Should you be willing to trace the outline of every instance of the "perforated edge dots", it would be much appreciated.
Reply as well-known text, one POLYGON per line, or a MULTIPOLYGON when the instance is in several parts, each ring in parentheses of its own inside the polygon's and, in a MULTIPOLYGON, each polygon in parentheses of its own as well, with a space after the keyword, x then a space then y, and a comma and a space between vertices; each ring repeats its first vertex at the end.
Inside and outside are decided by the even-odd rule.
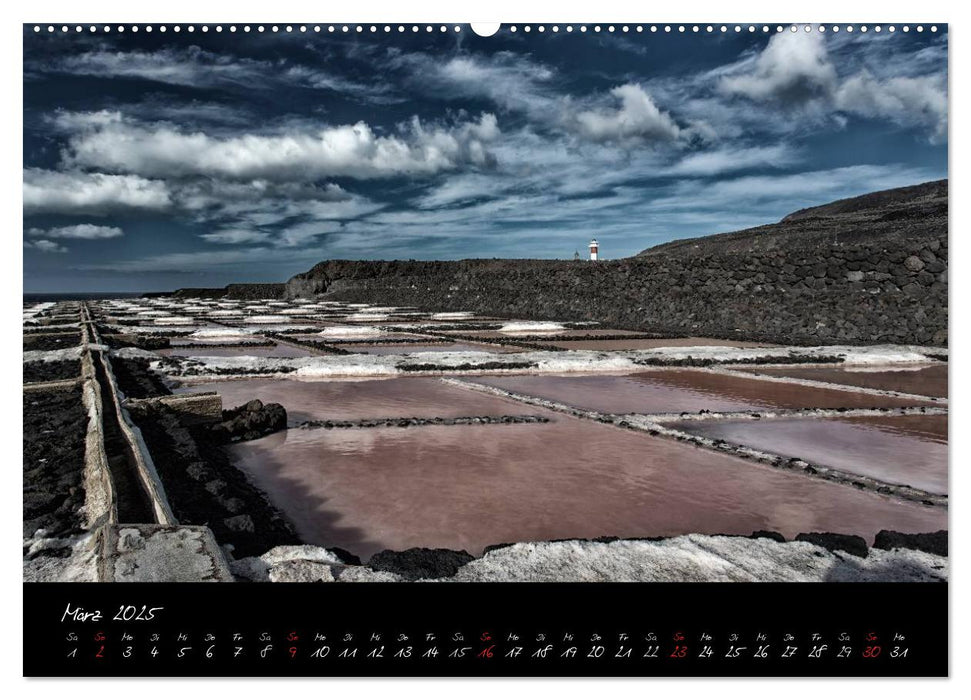
POLYGON ((885 31, 893 33, 899 30, 906 33, 912 30, 919 32, 927 31, 938 32, 938 25, 903 25, 899 27, 892 25, 829 25, 825 24, 781 25, 594 25, 579 24, 581 25, 509 25, 502 28, 511 33, 536 31, 542 33, 549 31, 556 33, 563 31, 570 33, 576 31, 583 33, 641 33, 645 32, 656 33, 704 34, 736 32, 763 33, 780 33, 787 30, 793 32, 803 31, 810 32, 817 31, 821 33, 829 31, 836 33, 843 31, 850 33, 857 31, 864 33, 871 31, 878 33, 885 31))
POLYGON ((212 32, 247 33, 251 32, 264 33, 399 33, 411 32, 442 33, 463 31, 461 25, 444 24, 440 25, 276 25, 176 25, 64 25, 34 25, 32 30, 36 33, 46 32, 51 33, 109 33, 113 32, 122 33, 128 31, 135 33, 142 31, 148 33, 155 31, 163 33, 170 31, 177 33, 212 32))
MULTIPOLYGON (((160 32, 245 33, 358 33, 362 34, 393 33, 458 33, 464 31, 461 25, 287 25, 174 25, 33 25, 34 33, 89 33, 160 32)), ((600 33, 653 33, 708 34, 733 32, 764 33, 790 31, 847 33, 888 32, 938 32, 938 25, 829 25, 825 24, 785 25, 557 25, 513 25, 503 26, 499 31, 531 33, 587 32, 600 33)))

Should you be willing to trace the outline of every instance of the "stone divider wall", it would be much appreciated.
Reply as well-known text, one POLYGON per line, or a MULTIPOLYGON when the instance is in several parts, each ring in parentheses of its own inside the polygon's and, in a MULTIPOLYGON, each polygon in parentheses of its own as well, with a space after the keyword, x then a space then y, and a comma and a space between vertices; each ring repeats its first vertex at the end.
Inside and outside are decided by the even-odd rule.
MULTIPOLYGON (((214 288, 181 288, 171 294, 178 298, 207 298, 214 299, 226 297, 230 299, 249 300, 277 299, 282 298, 285 292, 285 283, 233 283, 224 287, 214 288)), ((146 297, 164 296, 166 294, 156 293, 145 294, 146 297)))
POLYGON ((946 346, 947 342, 947 236, 938 234, 892 243, 831 245, 805 250, 779 250, 676 257, 658 254, 602 262, 537 260, 387 261, 326 261, 290 279, 286 287, 287 298, 324 296, 342 301, 416 307, 439 311, 471 311, 488 315, 569 321, 598 321, 608 326, 691 336, 696 335, 806 345, 830 343, 898 343, 946 346))

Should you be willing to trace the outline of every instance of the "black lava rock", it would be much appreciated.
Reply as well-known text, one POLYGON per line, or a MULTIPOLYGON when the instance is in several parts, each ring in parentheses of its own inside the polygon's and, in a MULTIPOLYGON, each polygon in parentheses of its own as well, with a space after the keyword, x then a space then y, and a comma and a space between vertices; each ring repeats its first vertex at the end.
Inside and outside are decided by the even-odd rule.
POLYGON ((865 559, 869 552, 866 542, 862 537, 854 535, 847 535, 835 533, 817 533, 801 533, 795 537, 795 541, 808 542, 824 548, 830 551, 842 551, 865 559))
POLYGON ((356 555, 340 547, 327 547, 327 550, 334 554, 346 565, 359 566, 362 564, 361 559, 356 555))
POLYGON ((223 420, 210 428, 215 439, 225 442, 237 442, 245 440, 253 440, 286 428, 287 424, 287 414, 285 408, 277 403, 264 404, 256 398, 242 406, 223 411, 223 420))
POLYGON ((446 549, 412 548, 399 552, 385 550, 372 556, 367 564, 376 571, 388 571, 399 575, 408 580, 415 580, 423 578, 440 578, 453 576, 459 568, 475 558, 463 550, 459 551, 446 549))
POLYGON ((948 532, 944 530, 928 533, 907 534, 894 531, 882 530, 875 536, 874 549, 888 550, 899 548, 917 550, 941 556, 948 556, 948 532))
POLYGON ((752 533, 749 537, 749 539, 767 538, 781 543, 787 542, 786 541, 785 537, 778 532, 762 530, 759 530, 752 533))
POLYGON ((516 543, 498 543, 486 546, 483 550, 483 555, 491 551, 507 548, 512 546, 516 543))

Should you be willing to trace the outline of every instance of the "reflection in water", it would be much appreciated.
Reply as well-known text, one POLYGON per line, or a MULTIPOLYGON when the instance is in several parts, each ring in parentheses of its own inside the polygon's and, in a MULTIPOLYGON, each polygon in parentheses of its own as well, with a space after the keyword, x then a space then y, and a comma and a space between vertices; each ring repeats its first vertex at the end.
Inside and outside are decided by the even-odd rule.
POLYGON ((697 412, 703 409, 714 411, 738 411, 772 407, 788 408, 886 407, 914 405, 916 401, 777 382, 760 380, 701 371, 675 369, 653 371, 623 376, 551 376, 529 375, 494 377, 477 377, 474 381, 492 386, 562 402, 582 408, 612 413, 658 413, 697 412))
POLYGON ((237 464, 289 516, 307 543, 343 547, 363 557, 385 548, 448 547, 479 554, 485 545, 502 542, 615 535, 625 537, 677 535, 690 532, 747 534, 758 529, 777 530, 790 537, 809 530, 859 533, 870 540, 882 528, 919 533, 946 527, 946 511, 898 501, 673 442, 558 415, 550 424, 391 428, 348 430, 292 430, 229 448, 237 464))
POLYGON ((908 416, 887 418, 861 418, 830 420, 778 419, 759 421, 717 421, 685 422, 673 426, 690 433, 741 444, 867 476, 891 483, 912 486, 932 493, 946 494, 948 489, 948 455, 946 439, 946 416, 908 416))
POLYGON ((484 353, 499 353, 520 352, 521 348, 484 344, 475 345, 462 343, 440 344, 416 344, 405 345, 355 345, 350 344, 343 346, 345 349, 375 355, 385 355, 413 353, 477 352, 484 353))
POLYGON ((406 377, 389 379, 352 381, 303 381, 292 379, 255 379, 224 381, 186 386, 178 391, 216 391, 222 396, 224 407, 238 406, 256 397, 265 403, 279 402, 287 409, 289 422, 293 425, 306 420, 342 420, 391 417, 451 417, 477 415, 502 415, 542 412, 512 400, 450 386, 433 377, 406 377))
POLYGON ((634 339, 626 340, 599 340, 555 341, 551 343, 564 349, 613 351, 617 350, 669 348, 674 347, 737 347, 744 348, 767 347, 775 347, 771 344, 754 342, 723 340, 697 337, 681 338, 634 339))
POLYGON ((285 344, 278 344, 274 346, 246 347, 216 347, 201 348, 197 347, 189 348, 174 347, 170 349, 163 349, 155 351, 164 356, 201 357, 205 356, 228 357, 306 357, 315 354, 308 350, 285 344))
POLYGON ((884 390, 896 391, 927 396, 948 397, 948 365, 942 364, 929 366, 839 369, 833 368, 766 368, 754 369, 749 371, 776 376, 798 378, 884 390))

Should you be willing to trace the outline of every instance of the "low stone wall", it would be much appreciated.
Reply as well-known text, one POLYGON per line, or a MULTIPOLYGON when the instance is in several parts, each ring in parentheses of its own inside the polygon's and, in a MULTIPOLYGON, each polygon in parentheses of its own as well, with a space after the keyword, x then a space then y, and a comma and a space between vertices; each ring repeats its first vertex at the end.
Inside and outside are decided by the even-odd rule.
POLYGON ((235 283, 219 288, 181 288, 171 294, 178 298, 208 298, 212 299, 226 297, 231 299, 248 300, 275 299, 282 298, 285 292, 285 283, 235 283))
POLYGON ((160 403, 172 408, 186 425, 193 425, 203 423, 213 423, 222 420, 222 398, 217 392, 195 392, 141 399, 128 399, 125 403, 126 407, 137 406, 146 403, 160 403))
POLYGON ((321 296, 348 301, 449 311, 466 310, 488 315, 571 321, 598 321, 609 326, 674 334, 751 339, 791 344, 864 343, 947 344, 947 289, 948 247, 946 234, 907 239, 888 247, 888 243, 817 246, 810 250, 768 250, 753 254, 733 253, 693 256, 656 255, 601 262, 521 260, 400 261, 326 261, 288 281, 285 292, 289 298, 321 296))

